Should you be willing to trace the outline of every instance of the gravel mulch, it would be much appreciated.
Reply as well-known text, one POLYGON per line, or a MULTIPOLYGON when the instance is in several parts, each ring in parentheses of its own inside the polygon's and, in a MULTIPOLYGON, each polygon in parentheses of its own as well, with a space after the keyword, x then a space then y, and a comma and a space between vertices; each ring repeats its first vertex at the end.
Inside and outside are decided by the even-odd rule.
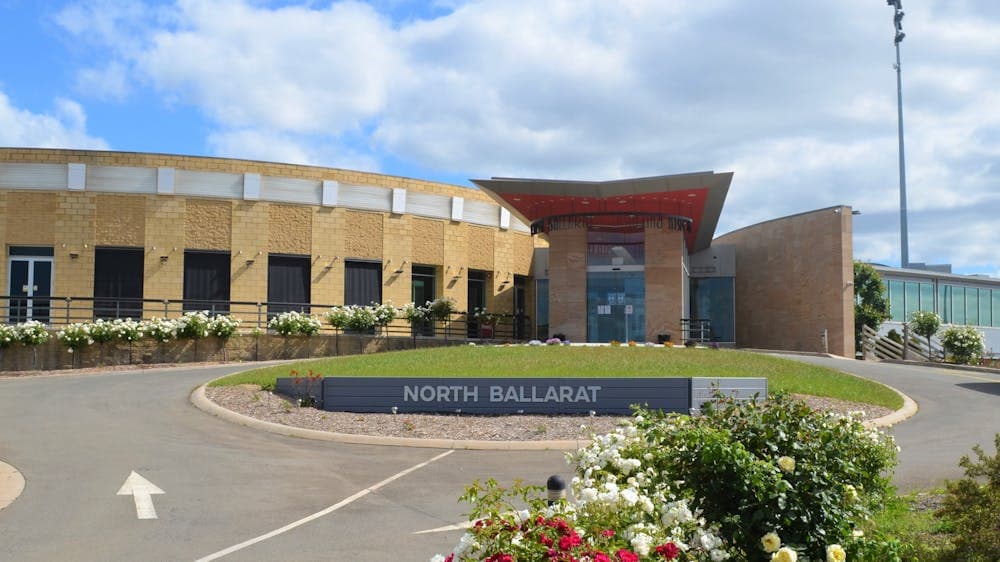
MULTIPOLYGON (((302 428, 342 433, 379 436, 473 440, 509 441, 572 440, 609 432, 625 418, 616 416, 517 415, 513 416, 490 416, 423 414, 363 414, 340 412, 329 412, 307 407, 301 408, 295 405, 293 400, 261 389, 257 384, 206 388, 206 396, 220 406, 256 419, 302 428)), ((861 411, 864 419, 873 419, 892 412, 888 408, 819 397, 796 395, 815 409, 835 411, 842 413, 861 411)))

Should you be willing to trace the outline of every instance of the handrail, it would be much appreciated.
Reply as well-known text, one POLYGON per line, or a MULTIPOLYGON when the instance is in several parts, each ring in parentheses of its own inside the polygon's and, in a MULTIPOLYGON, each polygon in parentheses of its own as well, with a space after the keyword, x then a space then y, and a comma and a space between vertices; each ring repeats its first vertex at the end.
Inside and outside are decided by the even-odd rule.
MULTIPOLYGON (((0 300, 0 322, 15 323, 33 319, 54 327, 103 319, 128 318, 139 320, 157 318, 174 319, 190 311, 207 311, 211 314, 226 314, 239 319, 244 328, 266 329, 268 321, 277 314, 290 311, 324 313, 339 305, 318 303, 304 303, 175 299, 84 297, 59 296, 31 297, 1 295, 0 300)), ((442 336, 456 339, 521 340, 530 339, 534 331, 529 315, 498 314, 498 321, 489 329, 465 312, 454 312, 445 320, 434 321, 432 325, 411 327, 405 319, 397 319, 380 331, 385 335, 404 335, 416 337, 442 336)), ((333 327, 324 323, 323 331, 335 332, 333 327)))

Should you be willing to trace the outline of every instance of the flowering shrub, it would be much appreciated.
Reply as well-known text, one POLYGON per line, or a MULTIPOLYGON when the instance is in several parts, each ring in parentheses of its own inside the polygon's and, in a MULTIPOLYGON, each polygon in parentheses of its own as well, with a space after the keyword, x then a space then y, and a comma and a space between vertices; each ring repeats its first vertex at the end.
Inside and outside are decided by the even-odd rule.
POLYGON ((230 338, 235 335, 241 322, 240 320, 228 315, 216 315, 209 320, 208 329, 210 333, 220 339, 225 340, 230 338))
POLYGON ((551 345, 559 345, 563 342, 560 338, 556 337, 553 337, 546 340, 544 344, 551 345))
POLYGON ((209 333, 209 325, 210 321, 207 310, 205 311, 193 311, 185 313, 182 317, 176 320, 177 332, 177 336, 181 338, 195 339, 199 339, 207 337, 209 333))
POLYGON ((158 342, 163 343, 167 342, 177 337, 177 325, 175 321, 167 319, 155 318, 141 323, 141 329, 144 334, 158 342))
POLYGON ((90 325, 89 331, 91 338, 97 343, 103 344, 113 341, 116 337, 116 331, 113 323, 102 319, 99 319, 90 325))
POLYGON ((296 311, 292 311, 282 313, 271 319, 268 323, 268 328, 273 330, 282 336, 297 335, 313 336, 321 330, 322 325, 318 318, 312 315, 300 313, 296 311))
POLYGON ((449 560, 539 560, 766 560, 795 562, 799 556, 809 560, 845 560, 848 552, 864 559, 864 543, 852 532, 888 492, 888 470, 894 465, 895 451, 892 439, 851 418, 813 412, 805 404, 780 395, 759 405, 719 397, 697 417, 639 411, 633 420, 568 457, 576 473, 571 486, 576 502, 545 507, 526 487, 504 492, 492 484, 471 487, 463 498, 473 503, 472 518, 478 521, 457 546, 449 560), (527 511, 515 512, 513 505, 528 505, 527 511))
POLYGON ((39 345, 47 341, 51 336, 44 324, 33 320, 29 320, 15 325, 16 340, 23 345, 28 346, 32 346, 39 345))
POLYGON ((453 298, 447 297, 442 297, 426 303, 425 307, 429 310, 432 317, 437 320, 444 321, 449 319, 456 309, 456 304, 453 298))
POLYGON ((113 324, 115 338, 121 341, 130 343, 140 340, 143 335, 142 324, 129 318, 125 319, 114 319, 113 324))
POLYGON ((18 341, 16 328, 13 326, 5 324, 0 324, 0 349, 3 349, 18 341))
POLYGON ((374 303, 370 307, 375 318, 375 326, 380 327, 384 327, 391 323, 397 316, 398 312, 390 301, 389 303, 378 304, 374 303))
POLYGON ((419 325, 424 324, 431 319, 431 314, 429 308, 417 306, 415 303, 408 303, 399 309, 398 313, 399 317, 403 318, 412 325, 419 325))
POLYGON ((956 363, 969 364, 982 355, 985 347, 984 335, 972 326, 950 326, 942 332, 940 338, 946 352, 956 363))
POLYGON ((346 327, 349 329, 361 332, 371 331, 375 328, 377 320, 373 307, 361 306, 348 306, 346 308, 349 314, 346 327))
POLYGON ((350 318, 350 312, 347 307, 333 306, 331 311, 325 314, 324 317, 331 326, 336 329, 345 329, 350 318))
POLYGON ((57 333, 57 337, 62 344, 66 346, 71 353, 94 343, 90 333, 90 324, 75 323, 65 327, 57 333))
POLYGON ((491 313, 486 309, 477 307, 472 312, 470 316, 477 321, 483 324, 494 325, 504 316, 499 313, 491 313))

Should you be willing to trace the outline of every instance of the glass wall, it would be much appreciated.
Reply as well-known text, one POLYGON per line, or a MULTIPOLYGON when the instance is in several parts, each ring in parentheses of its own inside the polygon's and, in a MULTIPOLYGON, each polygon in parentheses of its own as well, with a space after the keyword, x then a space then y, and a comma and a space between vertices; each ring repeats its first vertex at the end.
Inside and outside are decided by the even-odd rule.
POLYGON ((640 265, 644 264, 644 231, 632 232, 614 232, 588 231, 588 253, 587 262, 588 266, 617 266, 640 265))
POLYGON ((728 277, 715 277, 713 278, 690 278, 690 284, 691 292, 690 315, 692 319, 708 319, 711 323, 711 329, 710 340, 716 342, 735 342, 735 315, 734 278, 728 277))
POLYGON ((988 327, 1000 327, 1000 289, 964 286, 945 283, 937 283, 936 291, 933 283, 896 280, 888 280, 886 284, 892 321, 903 322, 908 320, 914 312, 920 310, 937 312, 944 324, 970 325, 988 327))
POLYGON ((536 305, 535 309, 536 327, 536 338, 543 341, 549 338, 549 279, 540 279, 536 281, 536 305))

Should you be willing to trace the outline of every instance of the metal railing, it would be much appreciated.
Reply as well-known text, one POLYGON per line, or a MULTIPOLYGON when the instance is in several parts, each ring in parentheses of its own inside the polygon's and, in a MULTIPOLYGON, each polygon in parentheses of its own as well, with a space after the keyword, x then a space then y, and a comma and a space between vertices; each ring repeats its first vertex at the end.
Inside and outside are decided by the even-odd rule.
POLYGON ((697 319, 683 318, 680 320, 681 330, 681 335, 682 341, 694 341, 699 343, 703 343, 711 341, 712 333, 711 320, 707 319, 697 319))
MULTIPOLYGON (((74 297, 49 296, 44 297, 0 296, 0 322, 17 323, 32 319, 54 327, 103 319, 128 318, 136 320, 159 318, 171 319, 180 317, 188 311, 207 311, 210 315, 227 314, 241 321, 241 328, 266 330, 269 320, 280 313, 292 311, 320 314, 330 311, 336 304, 303 303, 157 299, 74 297)), ((455 312, 446 320, 429 321, 421 325, 412 326, 404 319, 397 319, 377 332, 382 335, 506 341, 526 340, 532 337, 530 317, 526 315, 501 314, 496 324, 485 324, 463 312, 455 312)), ((335 329, 324 322, 323 330, 332 333, 335 329)))

